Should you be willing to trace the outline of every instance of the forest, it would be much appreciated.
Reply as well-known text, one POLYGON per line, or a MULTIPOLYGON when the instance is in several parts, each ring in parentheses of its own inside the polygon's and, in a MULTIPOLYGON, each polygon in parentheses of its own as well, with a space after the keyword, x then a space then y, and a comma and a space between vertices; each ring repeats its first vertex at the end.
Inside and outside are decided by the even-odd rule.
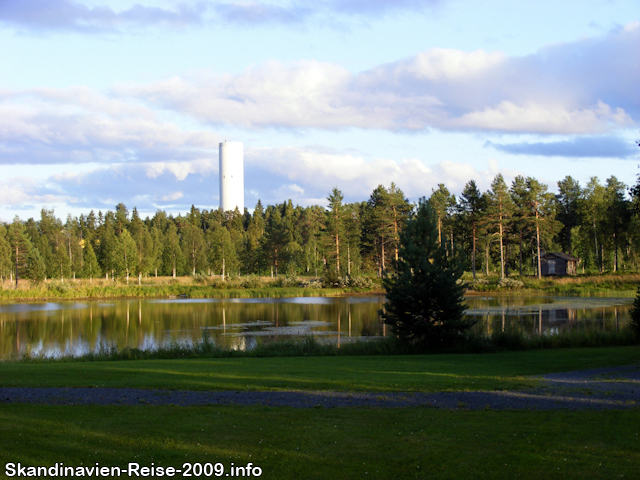
MULTIPOLYGON (((398 238, 414 206, 395 184, 378 186, 364 202, 346 203, 342 192, 336 188, 327 196, 328 206, 294 206, 291 200, 265 207, 259 200, 252 213, 192 208, 187 214, 174 216, 159 210, 151 217, 141 218, 135 206, 131 212, 120 202, 114 210, 58 219, 52 210, 42 209, 40 219, 21 220, 17 215, 12 223, 0 224, 0 274, 3 285, 24 277, 36 285, 48 279, 103 278, 141 281, 145 276, 218 276, 222 279, 242 275, 279 276, 286 275, 327 276, 356 278, 363 275, 382 277, 391 272, 398 257, 398 238)), ((538 275, 539 256, 545 252, 562 252, 579 258, 578 273, 637 271, 640 251, 640 184, 629 187, 612 176, 603 183, 595 176, 583 187, 569 175, 557 183, 557 194, 550 193, 548 186, 531 177, 517 176, 509 186, 499 173, 487 191, 481 192, 473 179, 467 183, 458 198, 442 183, 426 197, 437 216, 438 240, 448 254, 462 257, 474 279, 479 275, 538 275)))

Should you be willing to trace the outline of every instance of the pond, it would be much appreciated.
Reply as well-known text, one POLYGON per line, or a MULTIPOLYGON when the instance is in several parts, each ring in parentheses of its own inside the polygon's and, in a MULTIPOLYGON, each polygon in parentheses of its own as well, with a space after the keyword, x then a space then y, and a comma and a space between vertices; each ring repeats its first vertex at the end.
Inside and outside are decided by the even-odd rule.
MULTIPOLYGON (((338 343, 391 335, 390 327, 381 322, 378 311, 384 308, 384 297, 319 297, 260 299, 163 299, 22 303, 0 304, 0 359, 20 357, 27 353, 49 357, 76 356, 105 347, 152 349, 175 342, 190 343, 201 340, 205 329, 216 344, 233 349, 250 349, 258 342, 275 341, 312 335, 338 343)), ((632 299, 496 296, 471 296, 466 298, 468 316, 477 320, 476 330, 490 333, 496 329, 517 329, 528 334, 553 334, 568 329, 581 328, 607 330, 622 328, 628 321, 632 299)))

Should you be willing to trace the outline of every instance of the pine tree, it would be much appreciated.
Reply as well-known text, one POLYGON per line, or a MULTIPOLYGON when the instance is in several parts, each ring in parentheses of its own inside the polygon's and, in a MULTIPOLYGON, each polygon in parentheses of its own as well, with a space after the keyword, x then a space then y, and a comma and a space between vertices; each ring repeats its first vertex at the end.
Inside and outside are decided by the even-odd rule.
POLYGON ((0 276, 2 280, 2 287, 6 279, 10 277, 12 268, 11 261, 11 248, 9 242, 7 238, 7 231, 4 225, 0 224, 0 276))
POLYGON ((287 243, 287 236, 284 223, 282 219, 280 208, 269 206, 265 214, 265 233, 261 241, 261 248, 264 258, 270 260, 272 276, 275 269, 275 276, 278 276, 279 265, 282 263, 283 251, 287 243))
POLYGON ((35 284, 39 284, 43 282, 45 278, 46 268, 44 260, 40 254, 37 248, 32 248, 29 253, 26 260, 25 272, 24 273, 26 278, 30 280, 35 284))
POLYGON ((583 232, 586 237, 590 237, 591 250, 594 254, 594 263, 601 274, 604 270, 604 232, 603 225, 605 221, 606 213, 606 191, 597 177, 591 177, 583 192, 583 197, 580 203, 580 212, 581 224, 583 232))
POLYGON ((618 271, 619 255, 618 255, 620 246, 624 244, 626 233, 631 217, 632 209, 631 204, 625 197, 626 185, 618 180, 615 176, 611 176, 607 181, 605 186, 606 192, 605 196, 606 220, 604 224, 613 256, 612 264, 614 273, 618 271))
POLYGON ((26 229, 24 225, 17 215, 13 222, 9 227, 8 237, 10 242, 12 259, 14 267, 15 279, 15 286, 17 289, 20 276, 24 271, 26 265, 26 261, 32 246, 27 234, 26 229))
POLYGON ((363 233, 367 246, 374 251, 377 258, 379 276, 383 276, 387 266, 387 258, 389 251, 393 252, 393 259, 398 260, 399 234, 412 207, 401 191, 393 182, 388 190, 381 184, 372 192, 364 210, 363 233))
POLYGON ((344 221, 345 223, 345 207, 343 204, 343 193, 335 186, 327 199, 329 203, 328 206, 326 225, 326 231, 332 245, 332 257, 335 263, 335 273, 339 276, 341 272, 340 267, 340 250, 345 232, 344 221))
POLYGON ((471 237, 471 262, 473 277, 474 281, 476 278, 476 256, 479 222, 483 208, 482 196, 474 180, 470 180, 465 186, 460 198, 459 209, 460 215, 464 229, 466 229, 471 237))
POLYGON ((465 309, 463 296, 466 285, 459 281, 464 271, 464 266, 459 255, 447 255, 445 246, 440 244, 439 237, 437 216, 427 201, 421 199, 416 210, 411 215, 400 237, 400 245, 399 260, 394 262, 395 274, 382 281, 387 293, 386 311, 383 315, 385 322, 393 327, 394 331, 401 339, 427 347, 437 347, 456 341, 464 331, 472 326, 474 322, 462 320, 465 309))
POLYGON ((537 268, 538 278, 541 278, 541 242, 550 243, 552 238, 560 230, 561 226, 555 219, 554 201, 554 196, 547 192, 547 186, 538 182, 535 178, 528 177, 526 180, 527 191, 526 200, 526 205, 529 210, 529 216, 531 219, 532 227, 535 231, 535 237, 538 261, 537 262, 537 268))
POLYGON ((90 242, 85 242, 84 250, 83 254, 84 258, 83 271, 83 277, 89 278, 91 284, 93 278, 96 278, 102 275, 94 249, 90 242))
POLYGON ((456 204, 455 196, 452 196, 444 184, 439 184, 437 190, 432 190, 432 194, 429 200, 429 202, 437 217, 438 233, 438 239, 441 244, 443 241, 443 236, 442 232, 446 223, 449 221, 452 210, 456 204))
POLYGON ((488 195, 488 203, 486 211, 486 218, 489 227, 499 239, 501 275, 501 279, 505 277, 504 238, 507 232, 513 212, 513 203, 509 194, 509 191, 502 175, 498 174, 494 179, 491 185, 491 190, 488 195))
POLYGON ((559 193, 555 195, 557 207, 557 218, 562 224, 562 228, 558 235, 563 248, 569 255, 573 255, 572 231, 579 223, 579 205, 582 194, 582 190, 578 181, 574 180, 571 176, 567 176, 557 183, 559 193))

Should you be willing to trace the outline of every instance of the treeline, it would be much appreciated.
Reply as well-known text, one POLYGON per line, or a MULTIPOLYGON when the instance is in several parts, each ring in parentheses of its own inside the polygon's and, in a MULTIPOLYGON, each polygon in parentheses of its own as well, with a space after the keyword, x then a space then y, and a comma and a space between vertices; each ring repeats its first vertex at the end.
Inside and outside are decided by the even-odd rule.
MULTIPOLYGON (((259 200, 253 212, 190 209, 189 213, 175 217, 159 210, 153 217, 141 219, 135 207, 130 213, 124 204, 116 205, 115 210, 68 217, 64 223, 50 210, 42 209, 40 220, 15 218, 12 223, 0 226, 0 274, 3 283, 25 277, 37 283, 49 278, 125 278, 146 276, 213 275, 225 277, 239 275, 272 275, 354 276, 365 274, 382 276, 389 271, 398 255, 398 239, 413 206, 395 185, 377 187, 366 202, 344 203, 342 192, 335 188, 328 197, 328 206, 295 207, 291 201, 265 207, 259 200)), ((639 185, 630 189, 612 175, 603 185, 595 176, 583 187, 569 176, 558 183, 558 194, 548 193, 548 187, 533 178, 516 177, 509 186, 501 175, 496 175, 488 191, 482 193, 472 179, 457 199, 442 183, 427 199, 438 217, 438 242, 444 245, 449 255, 463 255, 469 271, 501 274, 539 274, 539 256, 545 251, 561 251, 579 258, 581 268, 592 273, 636 269, 640 249, 640 219, 634 207, 640 194, 639 185)))

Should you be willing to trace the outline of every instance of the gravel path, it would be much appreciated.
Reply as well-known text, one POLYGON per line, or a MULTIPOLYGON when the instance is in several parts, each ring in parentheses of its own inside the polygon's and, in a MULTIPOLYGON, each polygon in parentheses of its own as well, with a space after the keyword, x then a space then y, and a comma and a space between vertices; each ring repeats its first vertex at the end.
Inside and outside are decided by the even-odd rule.
POLYGON ((246 405, 283 406, 299 408, 370 407, 400 407, 417 406, 450 409, 497 409, 532 409, 541 410, 552 409, 591 410, 636 408, 640 406, 640 365, 553 374, 535 378, 542 380, 540 387, 523 391, 489 391, 421 393, 374 393, 319 391, 304 392, 288 391, 255 392, 249 391, 189 391, 110 388, 0 388, 0 403, 21 403, 67 405, 175 405, 182 406, 205 405, 246 405))

